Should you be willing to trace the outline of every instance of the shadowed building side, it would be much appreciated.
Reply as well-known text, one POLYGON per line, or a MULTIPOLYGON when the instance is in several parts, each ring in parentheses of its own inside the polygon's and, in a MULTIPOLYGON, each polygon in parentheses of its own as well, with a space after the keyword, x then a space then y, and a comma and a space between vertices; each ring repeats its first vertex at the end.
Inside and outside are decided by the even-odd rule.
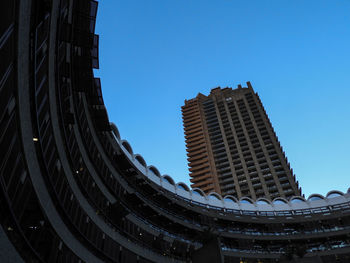
POLYGON ((185 134, 186 145, 188 154, 187 155, 190 168, 189 168, 191 179, 190 178, 192 188, 200 188, 207 194, 211 192, 215 192, 220 193, 220 189, 217 176, 212 176, 217 174, 210 142, 210 140, 203 110, 201 106, 202 100, 207 98, 204 95, 199 93, 197 97, 191 100, 186 102, 185 106, 182 107, 182 111, 185 134))

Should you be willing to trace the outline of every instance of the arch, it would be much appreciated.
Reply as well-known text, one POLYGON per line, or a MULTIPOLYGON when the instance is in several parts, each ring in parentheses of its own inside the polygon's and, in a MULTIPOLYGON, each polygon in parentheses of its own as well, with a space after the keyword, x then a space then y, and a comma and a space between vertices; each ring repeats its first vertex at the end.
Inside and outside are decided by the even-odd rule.
POLYGON ((306 201, 303 197, 299 196, 295 196, 291 198, 289 202, 292 204, 300 203, 302 202, 306 202, 306 201))
POLYGON ((310 201, 314 201, 321 200, 325 199, 323 198, 325 197, 319 194, 313 194, 309 196, 307 200, 310 201))
POLYGON ((286 204, 289 202, 287 200, 281 197, 277 197, 279 198, 275 198, 272 203, 275 204, 286 204))
POLYGON ((209 192, 208 199, 217 200, 223 201, 222 200, 221 194, 220 196, 219 194, 215 192, 211 192, 210 194, 209 192))
POLYGON ((112 129, 112 131, 118 141, 122 140, 121 139, 119 131, 116 125, 112 122, 111 121, 110 125, 112 129))
POLYGON ((205 194, 202 190, 198 188, 193 188, 191 192, 192 196, 194 195, 198 195, 202 197, 205 197, 205 194))
POLYGON ((176 188, 178 188, 188 192, 190 191, 188 186, 184 183, 182 182, 180 182, 176 184, 176 188))
POLYGON ((131 146, 128 141, 124 140, 120 141, 122 142, 122 146, 126 149, 129 154, 133 155, 133 151, 131 146))
POLYGON ((329 191, 326 196, 328 198, 332 198, 340 196, 343 196, 344 194, 343 192, 335 190, 331 191, 329 191))
POLYGON ((256 203, 259 204, 266 204, 271 205, 271 203, 268 199, 264 198, 260 198, 256 200, 256 203))
POLYGON ((146 162, 145 161, 143 157, 139 154, 135 154, 134 157, 143 167, 147 168, 146 162))
POLYGON ((149 167, 148 165, 148 170, 152 171, 157 177, 161 177, 161 175, 157 168, 155 166, 151 165, 149 167))
POLYGON ((170 184, 175 186, 175 183, 171 176, 167 175, 163 175, 162 177, 163 181, 166 181, 170 184))
POLYGON ((234 196, 230 195, 226 195, 223 199, 223 201, 231 202, 238 203, 238 201, 234 196))
POLYGON ((238 201, 242 204, 253 204, 254 203, 252 199, 248 197, 243 197, 238 201))

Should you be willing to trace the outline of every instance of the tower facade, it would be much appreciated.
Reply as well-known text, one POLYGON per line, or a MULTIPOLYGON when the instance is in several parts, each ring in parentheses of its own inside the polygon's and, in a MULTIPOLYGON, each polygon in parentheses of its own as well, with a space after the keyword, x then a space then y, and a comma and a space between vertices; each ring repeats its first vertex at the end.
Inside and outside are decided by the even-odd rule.
POLYGON ((278 197, 288 198, 292 196, 301 195, 301 190, 276 135, 257 93, 253 89, 249 81, 244 89, 240 84, 237 89, 219 87, 211 90, 210 94, 206 96, 200 93, 194 98, 190 100, 185 100, 185 104, 182 109, 184 128, 191 183, 192 188, 200 188, 207 194, 214 191, 222 195, 232 195, 239 198, 246 196, 255 200, 262 197, 272 200, 278 197))

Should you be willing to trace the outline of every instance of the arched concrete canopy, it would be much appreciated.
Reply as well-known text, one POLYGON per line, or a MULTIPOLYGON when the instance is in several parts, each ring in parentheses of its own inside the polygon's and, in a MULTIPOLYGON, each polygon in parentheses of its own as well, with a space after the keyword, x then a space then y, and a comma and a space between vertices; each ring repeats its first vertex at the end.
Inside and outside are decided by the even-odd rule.
POLYGON ((294 203, 302 202, 306 202, 306 201, 303 197, 297 196, 295 196, 291 198, 289 202, 289 203, 293 204, 294 203))
POLYGON ((243 197, 238 201, 241 203, 248 203, 253 204, 254 202, 251 198, 247 197, 243 197))
POLYGON ((163 175, 162 178, 162 179, 166 181, 170 184, 175 186, 175 183, 171 176, 167 175, 163 175))
POLYGON ((200 189, 198 188, 194 188, 194 190, 193 188, 191 192, 193 196, 195 193, 196 195, 196 193, 203 197, 205 197, 205 193, 200 189))
POLYGON ((309 196, 307 200, 310 201, 323 200, 324 198, 325 197, 319 194, 313 194, 309 196))
POLYGON ((277 198, 276 198, 271 202, 274 204, 288 204, 288 202, 285 198, 279 197, 277 198))
POLYGON ((133 156, 133 151, 131 146, 127 140, 122 140, 122 145, 128 152, 130 154, 133 156))
POLYGON ((147 168, 147 165, 143 157, 139 154, 135 154, 134 157, 140 164, 146 168, 147 168))
MULTIPOLYGON (((168 175, 161 176, 157 168, 151 165, 152 166, 148 166, 146 170, 151 171, 160 180, 158 181, 153 178, 154 182, 160 185, 162 180, 165 180, 175 187, 174 190, 175 193, 187 198, 191 198, 191 195, 196 201, 203 202, 205 205, 209 200, 209 204, 220 207, 225 207, 225 201, 230 202, 232 206, 232 201, 236 202, 243 210, 256 209, 258 204, 268 204, 273 205, 278 204, 282 205, 285 204, 291 207, 283 209, 306 208, 312 205, 313 201, 322 200, 327 199, 323 196, 318 194, 314 194, 309 197, 308 200, 300 196, 294 196, 289 199, 289 202, 287 199, 280 197, 275 199, 272 202, 266 199, 261 198, 255 201, 248 197, 242 197, 239 201, 233 197, 226 197, 224 198, 220 195, 216 193, 210 193, 215 195, 210 200, 206 194, 201 190, 197 188, 190 190, 188 186, 184 183, 180 182, 177 184, 175 184, 174 180, 168 175), (195 194, 203 198, 204 199, 195 199, 195 194), (176 189, 180 190, 177 193, 176 189), (218 202, 219 199, 222 202, 218 202)), ((132 152, 131 146, 129 144, 126 140, 122 140, 118 142, 119 145, 123 145, 128 152, 132 152)), ((337 196, 345 195, 339 191, 330 191, 326 196, 331 198, 337 196)), ((136 160, 141 163, 142 161, 140 157, 136 157, 139 155, 132 155, 128 157, 131 158, 133 162, 136 160)), ((350 194, 350 189, 349 187, 347 194, 350 194)), ((148 177, 147 172, 143 174, 148 177)), ((229 204, 226 205, 230 206, 229 204)))
POLYGON ((110 125, 112 129, 113 133, 119 142, 121 139, 120 134, 118 129, 116 125, 112 122, 111 121, 110 125))
POLYGON ((333 191, 329 191, 326 196, 327 198, 331 198, 339 196, 343 196, 344 194, 343 192, 335 190, 331 190, 333 191))
POLYGON ((259 204, 271 204, 271 202, 265 198, 260 198, 256 200, 256 203, 259 204))
POLYGON ((220 196, 219 194, 215 192, 211 192, 210 194, 209 192, 208 198, 213 197, 217 199, 218 200, 222 200, 221 194, 220 196))
POLYGON ((182 182, 180 182, 176 184, 177 189, 179 187, 184 190, 188 192, 190 192, 190 190, 188 186, 184 183, 182 182))
POLYGON ((161 177, 161 175, 157 168, 155 166, 151 165, 149 167, 148 165, 148 170, 152 171, 157 177, 161 177))
POLYGON ((223 199, 225 201, 238 203, 237 197, 236 199, 234 196, 230 195, 226 195, 223 199))

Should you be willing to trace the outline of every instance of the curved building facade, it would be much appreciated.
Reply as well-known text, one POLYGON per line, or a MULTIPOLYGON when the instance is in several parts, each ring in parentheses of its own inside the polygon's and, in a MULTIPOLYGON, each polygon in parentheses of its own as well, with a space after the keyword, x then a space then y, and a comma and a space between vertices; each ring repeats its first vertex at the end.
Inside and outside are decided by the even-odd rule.
POLYGON ((350 193, 331 191, 327 196, 313 195, 306 200, 301 197, 250 200, 246 196, 238 200, 232 196, 223 196, 213 193, 205 196, 199 188, 190 190, 186 184, 176 182, 169 176, 160 174, 156 167, 147 164, 141 155, 134 154, 129 143, 121 138, 115 125, 109 122, 102 96, 100 80, 94 77, 92 68, 98 68, 98 37, 94 32, 98 2, 91 0, 6 0, 1 2, 0 15, 0 221, 0 260, 4 262, 197 262, 350 262, 350 193))

